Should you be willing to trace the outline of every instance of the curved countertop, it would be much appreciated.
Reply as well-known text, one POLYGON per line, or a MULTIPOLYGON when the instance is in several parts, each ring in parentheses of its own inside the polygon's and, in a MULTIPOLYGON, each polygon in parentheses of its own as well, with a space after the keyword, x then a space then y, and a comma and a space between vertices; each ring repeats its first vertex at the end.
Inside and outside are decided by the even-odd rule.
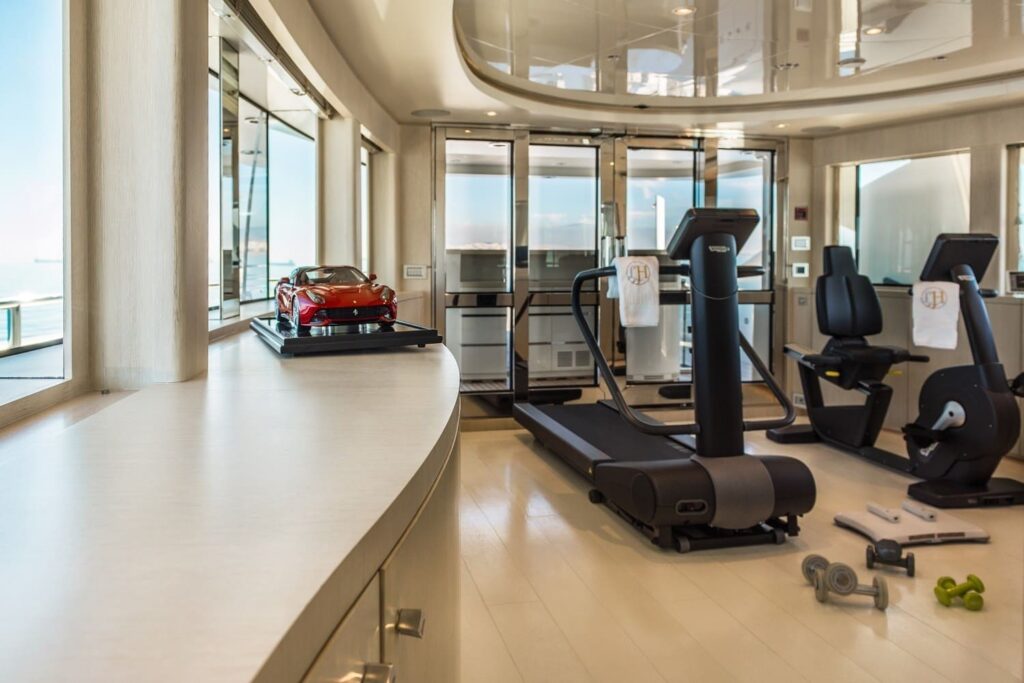
POLYGON ((148 386, 58 433, 0 446, 0 669, 5 680, 195 681, 297 680, 408 526, 450 453, 457 434, 459 374, 454 358, 444 346, 338 356, 280 358, 249 333, 211 345, 209 373, 190 382, 148 386))

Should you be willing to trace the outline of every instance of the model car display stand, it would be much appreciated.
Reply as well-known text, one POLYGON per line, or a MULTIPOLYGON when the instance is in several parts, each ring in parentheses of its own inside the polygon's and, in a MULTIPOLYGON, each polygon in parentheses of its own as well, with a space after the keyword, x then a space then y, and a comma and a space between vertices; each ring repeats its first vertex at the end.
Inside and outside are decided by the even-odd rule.
POLYGON ((411 346, 424 347, 428 344, 442 343, 442 338, 437 330, 397 320, 391 329, 381 328, 377 324, 341 325, 297 334, 289 324, 277 321, 271 316, 254 319, 249 325, 265 343, 280 354, 289 356, 319 353, 332 353, 411 346))
POLYGON ((865 511, 836 514, 834 521, 837 525, 859 533, 876 543, 884 539, 894 540, 901 546, 955 542, 987 542, 990 536, 984 529, 956 517, 946 512, 923 504, 908 498, 899 509, 886 508, 869 502, 865 511))

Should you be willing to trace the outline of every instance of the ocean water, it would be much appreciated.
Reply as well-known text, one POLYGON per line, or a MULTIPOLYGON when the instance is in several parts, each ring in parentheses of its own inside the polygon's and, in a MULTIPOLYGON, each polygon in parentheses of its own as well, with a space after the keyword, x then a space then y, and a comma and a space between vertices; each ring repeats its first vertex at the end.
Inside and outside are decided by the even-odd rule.
MULTIPOLYGON (((0 302, 29 300, 49 296, 60 296, 63 291, 63 266, 61 262, 0 263, 0 302)), ((22 339, 24 343, 63 336, 63 301, 57 301, 34 304, 25 304, 22 308, 22 339)), ((0 344, 8 344, 10 333, 10 312, 0 308, 0 344)))

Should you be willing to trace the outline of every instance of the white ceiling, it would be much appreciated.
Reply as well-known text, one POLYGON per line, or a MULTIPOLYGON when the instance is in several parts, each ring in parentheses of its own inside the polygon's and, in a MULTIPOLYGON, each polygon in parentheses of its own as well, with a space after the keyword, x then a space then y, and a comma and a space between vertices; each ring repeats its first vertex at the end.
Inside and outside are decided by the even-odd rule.
POLYGON ((1024 101, 1024 3, 1020 0, 601 0, 453 0, 310 0, 329 35, 367 87, 399 122, 424 121, 410 113, 419 109, 447 109, 453 114, 434 120, 600 128, 740 129, 755 133, 796 134, 811 126, 860 126, 884 121, 1024 101))

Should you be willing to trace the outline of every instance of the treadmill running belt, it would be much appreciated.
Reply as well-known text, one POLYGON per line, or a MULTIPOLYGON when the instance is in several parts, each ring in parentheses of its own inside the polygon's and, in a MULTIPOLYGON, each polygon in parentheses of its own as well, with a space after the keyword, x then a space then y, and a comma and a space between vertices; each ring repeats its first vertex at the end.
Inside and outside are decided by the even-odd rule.
POLYGON ((617 411, 600 404, 571 404, 567 405, 541 405, 535 406, 551 418, 616 461, 643 461, 688 458, 693 454, 680 444, 663 436, 644 434, 632 428, 617 411))

